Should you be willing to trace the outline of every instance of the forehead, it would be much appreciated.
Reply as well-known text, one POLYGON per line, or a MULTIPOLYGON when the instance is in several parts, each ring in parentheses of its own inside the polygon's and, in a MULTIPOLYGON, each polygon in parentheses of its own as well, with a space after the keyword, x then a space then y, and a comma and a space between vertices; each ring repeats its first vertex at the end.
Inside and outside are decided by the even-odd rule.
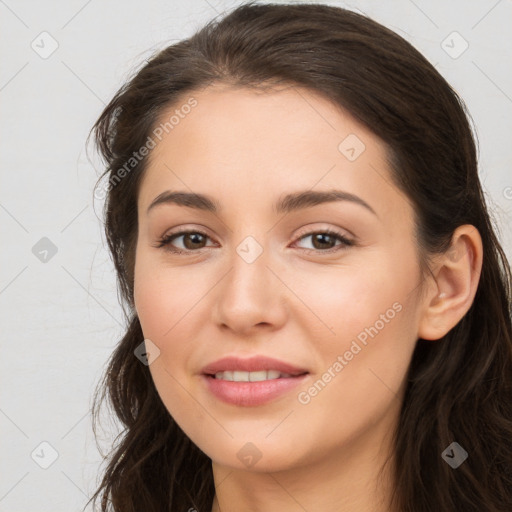
POLYGON ((258 159, 284 158, 288 160, 301 159, 308 154, 318 157, 315 150, 321 147, 332 157, 339 157, 339 144, 346 136, 352 134, 353 141, 359 139, 358 145, 368 142, 371 147, 367 147, 372 153, 385 152, 384 144, 372 133, 341 108, 316 92, 296 86, 289 86, 266 90, 230 87, 225 85, 214 85, 202 90, 183 95, 179 101, 163 113, 160 120, 162 124, 172 117, 178 122, 167 131, 153 153, 154 158, 160 156, 169 157, 171 151, 182 148, 197 149, 187 157, 199 159, 206 151, 210 155, 220 156, 230 149, 230 154, 246 160, 259 155, 258 159), (172 113, 181 111, 192 96, 197 104, 178 120, 172 113), (260 153, 265 148, 265 154, 260 153))
POLYGON ((230 202, 239 206, 274 204, 276 198, 294 190, 340 188, 374 202, 374 209, 388 210, 392 194, 401 195, 392 184, 387 159, 386 147, 381 140, 342 109, 317 93, 294 86, 265 91, 224 86, 211 86, 205 89, 185 94, 178 102, 163 113, 160 119, 163 123, 172 116, 179 121, 163 134, 150 154, 148 165, 140 190, 139 205, 145 210, 154 198, 166 190, 176 189, 218 197, 221 202, 230 202), (180 110, 181 106, 190 103, 190 97, 197 102, 193 108, 180 110))

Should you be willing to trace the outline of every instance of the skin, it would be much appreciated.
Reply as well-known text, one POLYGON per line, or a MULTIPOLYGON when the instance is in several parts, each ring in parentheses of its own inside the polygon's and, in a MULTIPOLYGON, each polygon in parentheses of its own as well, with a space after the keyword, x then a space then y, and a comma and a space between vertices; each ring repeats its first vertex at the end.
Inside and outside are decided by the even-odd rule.
POLYGON ((360 512, 391 510, 387 504, 393 484, 390 472, 394 464, 390 441, 403 397, 406 373, 418 338, 437 340, 457 324, 471 306, 480 275, 482 258, 481 238, 474 226, 460 226, 454 234, 451 252, 432 260, 433 277, 422 280, 413 233, 412 204, 392 183, 383 142, 345 112, 317 94, 297 86, 264 92, 216 84, 193 94, 199 104, 152 150, 138 198, 139 229, 135 269, 135 303, 145 338, 151 340, 161 351, 149 368, 162 401, 177 423, 199 448, 211 458, 216 490, 212 511, 287 512, 309 510, 360 512), (263 353, 309 370, 305 384, 264 405, 248 408, 223 403, 209 393, 200 376, 203 366, 229 354, 244 357, 263 353), (377 214, 349 201, 325 203, 277 216, 271 205, 286 193, 305 190, 323 190, 340 189, 363 198, 377 214), (339 372, 306 404, 299 402, 298 394, 309 389, 351 346, 352 341, 398 303, 402 307, 339 372), (145 212, 154 198, 166 190, 202 193, 213 197, 222 208, 217 214, 168 203, 145 212), (156 246, 160 238, 180 228, 205 231, 208 238, 177 237, 171 244, 187 254, 174 254, 156 246), (235 251, 248 235, 256 239, 264 252, 250 264, 235 251), (351 133, 365 143, 365 150, 352 162, 337 147, 351 133), (344 247, 337 238, 318 242, 307 233, 334 230, 357 244, 344 247), (251 466, 237 455, 243 447, 261 457, 251 466), (389 461, 378 478, 380 469, 389 455, 389 461), (341 250, 324 253, 331 246, 341 250))

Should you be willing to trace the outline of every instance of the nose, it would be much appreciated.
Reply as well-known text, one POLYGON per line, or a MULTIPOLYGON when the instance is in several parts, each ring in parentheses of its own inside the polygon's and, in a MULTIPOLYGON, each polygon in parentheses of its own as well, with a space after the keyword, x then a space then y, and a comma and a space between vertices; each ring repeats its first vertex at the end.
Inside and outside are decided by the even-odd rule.
POLYGON ((276 270, 272 269, 268 252, 264 251, 255 261, 249 262, 235 252, 230 261, 231 267, 215 288, 214 305, 212 309, 213 321, 220 328, 241 335, 247 335, 260 332, 262 330, 271 331, 279 329, 285 322, 288 314, 287 289, 283 282, 287 279, 278 279, 276 270))

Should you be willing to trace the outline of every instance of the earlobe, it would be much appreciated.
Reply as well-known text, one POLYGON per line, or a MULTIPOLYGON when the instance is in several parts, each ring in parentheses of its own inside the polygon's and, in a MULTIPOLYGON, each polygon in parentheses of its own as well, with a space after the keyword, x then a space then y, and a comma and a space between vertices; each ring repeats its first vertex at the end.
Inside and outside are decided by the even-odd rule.
POLYGON ((481 273, 483 248, 480 235, 477 229, 471 225, 464 225, 458 227, 454 232, 450 249, 439 258, 434 273, 435 283, 430 294, 425 297, 422 306, 422 312, 418 327, 418 337, 427 340, 438 340, 447 334, 451 329, 457 325, 471 307, 475 296, 481 273))

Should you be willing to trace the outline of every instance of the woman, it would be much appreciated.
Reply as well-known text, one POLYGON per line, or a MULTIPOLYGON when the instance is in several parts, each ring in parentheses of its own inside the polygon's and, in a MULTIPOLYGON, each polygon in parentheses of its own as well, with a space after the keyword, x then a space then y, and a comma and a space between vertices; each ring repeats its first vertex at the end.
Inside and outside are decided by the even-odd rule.
POLYGON ((127 331, 114 352, 95 404, 95 416, 106 398, 126 429, 113 451, 95 500, 101 496, 101 510, 123 511, 383 511, 404 512, 512 510, 512 334, 510 311, 510 267, 491 225, 478 175, 475 145, 462 100, 423 56, 398 35, 364 16, 340 8, 318 4, 262 5, 251 2, 212 22, 191 37, 159 52, 116 94, 93 127, 96 142, 106 162, 105 229, 129 323, 127 331))

